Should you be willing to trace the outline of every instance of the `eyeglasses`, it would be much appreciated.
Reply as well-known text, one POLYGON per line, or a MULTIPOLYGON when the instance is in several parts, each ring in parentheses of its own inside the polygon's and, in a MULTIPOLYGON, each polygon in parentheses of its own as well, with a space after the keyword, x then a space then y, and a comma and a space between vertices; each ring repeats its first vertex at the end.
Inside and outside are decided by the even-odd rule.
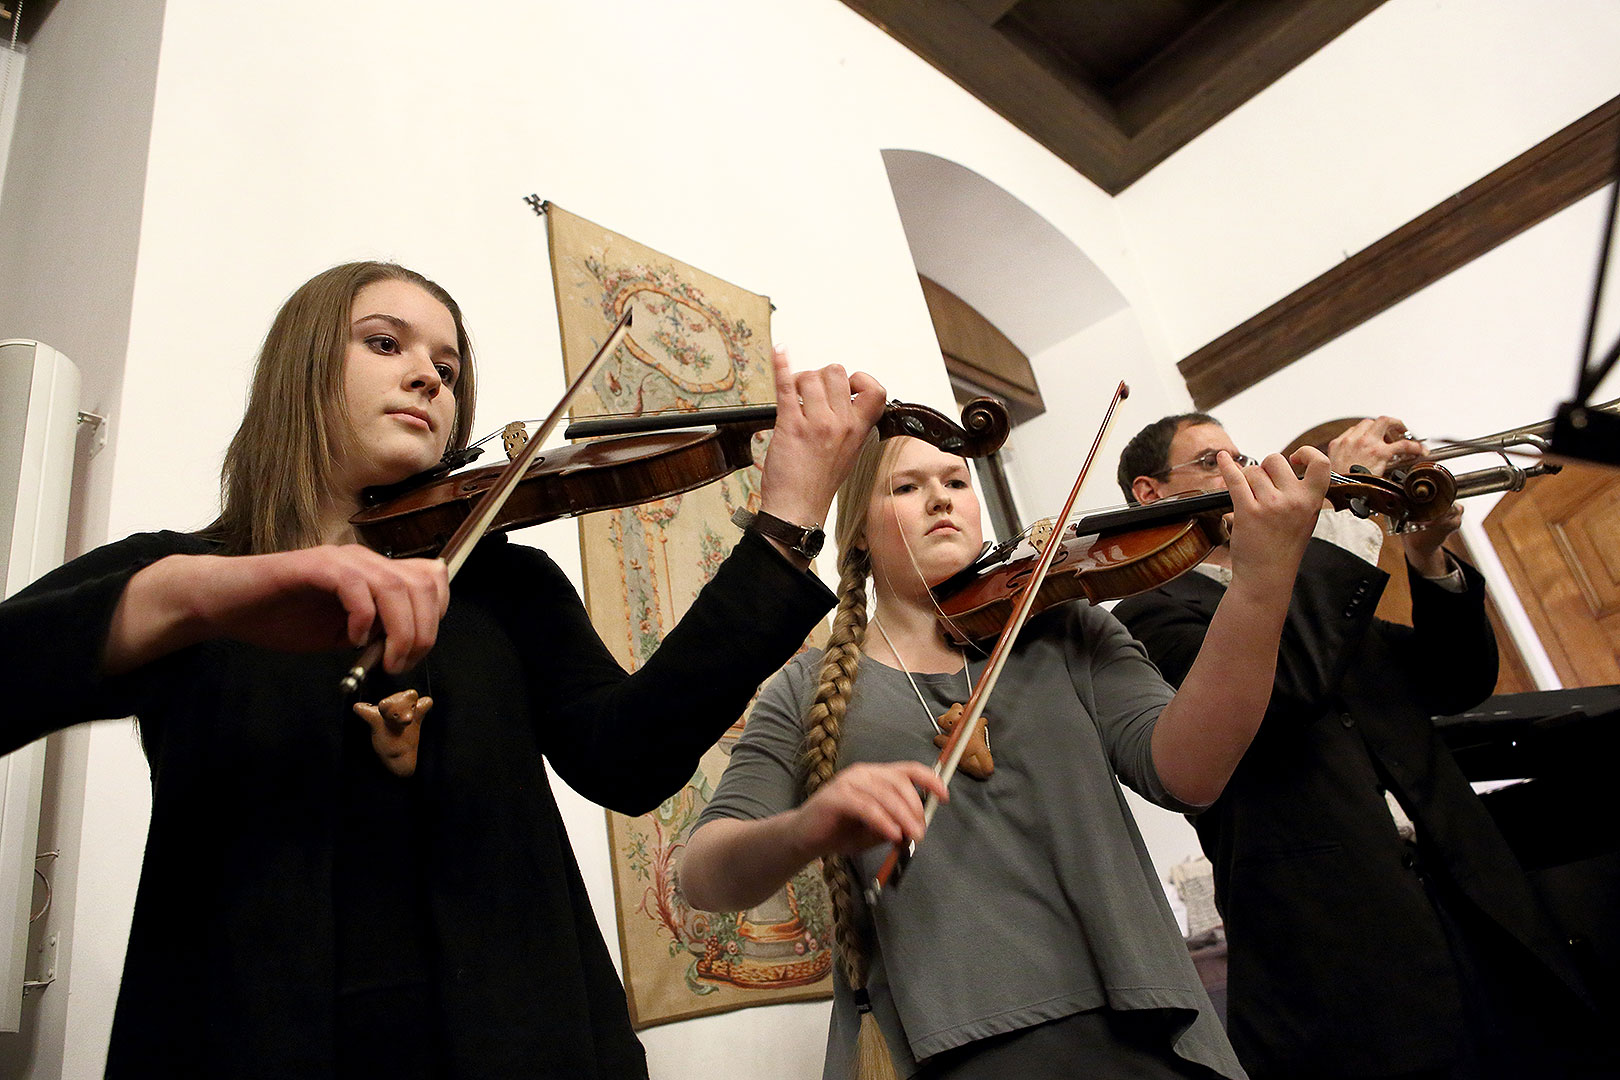
MULTIPOLYGON (((1209 450, 1186 462, 1166 467, 1161 473, 1166 474, 1179 469, 1195 467, 1204 472, 1213 474, 1219 471, 1218 460, 1218 450, 1209 450)), ((1232 460, 1240 468, 1257 463, 1255 459, 1241 453, 1231 453, 1232 460)))

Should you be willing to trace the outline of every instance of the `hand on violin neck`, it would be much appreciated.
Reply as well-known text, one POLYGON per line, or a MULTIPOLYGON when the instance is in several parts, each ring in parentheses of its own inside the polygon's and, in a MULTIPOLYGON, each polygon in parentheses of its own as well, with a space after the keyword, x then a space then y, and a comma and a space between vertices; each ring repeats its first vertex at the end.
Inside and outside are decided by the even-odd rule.
POLYGON ((1261 463, 1240 469, 1223 450, 1219 458, 1220 467, 1233 501, 1232 528, 1229 546, 1234 582, 1286 597, 1291 591, 1298 565, 1313 530, 1330 477, 1329 459, 1314 447, 1303 447, 1286 459, 1280 454, 1268 455, 1261 463))
POLYGON ((1383 476, 1393 463, 1419 458, 1424 452, 1423 444, 1409 437, 1404 422, 1388 415, 1363 420, 1347 429, 1328 444, 1328 456, 1333 472, 1348 476, 1354 467, 1360 466, 1377 476, 1383 476))
POLYGON ((778 347, 772 355, 778 415, 762 471, 761 510, 803 527, 825 523, 836 491, 849 472, 867 434, 884 410, 885 389, 870 376, 860 372, 849 375, 838 365, 794 374, 785 349, 778 347))

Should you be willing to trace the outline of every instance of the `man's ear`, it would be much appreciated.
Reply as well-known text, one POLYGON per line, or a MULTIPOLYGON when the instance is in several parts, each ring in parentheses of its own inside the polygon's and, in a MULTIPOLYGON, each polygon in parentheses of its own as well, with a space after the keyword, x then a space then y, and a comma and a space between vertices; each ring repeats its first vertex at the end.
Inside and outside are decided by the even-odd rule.
POLYGON ((1154 478, 1146 476, 1138 476, 1132 482, 1132 492, 1137 502, 1144 504, 1159 500, 1162 496, 1158 489, 1158 483, 1154 478))

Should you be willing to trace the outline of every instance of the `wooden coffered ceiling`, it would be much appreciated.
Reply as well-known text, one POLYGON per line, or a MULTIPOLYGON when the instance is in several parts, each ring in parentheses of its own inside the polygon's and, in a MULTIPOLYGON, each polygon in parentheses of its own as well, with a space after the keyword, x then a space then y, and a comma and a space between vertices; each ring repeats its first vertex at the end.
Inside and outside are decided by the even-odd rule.
POLYGON ((1117 193, 1379 6, 1383 0, 843 0, 1112 195, 1117 193))

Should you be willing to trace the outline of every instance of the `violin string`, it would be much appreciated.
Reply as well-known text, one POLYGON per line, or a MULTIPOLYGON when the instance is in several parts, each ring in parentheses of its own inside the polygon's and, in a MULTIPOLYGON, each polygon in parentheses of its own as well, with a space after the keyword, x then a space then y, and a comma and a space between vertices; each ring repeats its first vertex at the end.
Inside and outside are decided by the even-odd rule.
MULTIPOLYGON (((464 448, 470 450, 485 445, 501 435, 510 424, 504 424, 485 436, 470 443, 464 448)), ((513 421, 526 426, 542 422, 537 419, 513 421)))
MULTIPOLYGON (((685 417, 713 412, 717 412, 752 407, 751 403, 740 403, 704 406, 689 410, 671 409, 658 413, 606 413, 584 414, 569 417, 571 423, 589 420, 614 419, 665 415, 685 417)), ((508 425, 504 424, 485 436, 469 444, 468 449, 481 446, 500 436, 508 425)), ((514 422, 530 425, 540 423, 540 419, 529 419, 514 422)))
MULTIPOLYGON (((691 409, 665 409, 660 411, 643 413, 626 413, 622 412, 587 414, 582 414, 570 417, 571 422, 604 419, 618 419, 632 416, 645 417, 666 415, 671 416, 684 416, 700 415, 709 412, 755 407, 756 403, 738 402, 718 405, 701 406, 691 409)), ((774 405, 775 401, 756 404, 765 405, 774 405)))

